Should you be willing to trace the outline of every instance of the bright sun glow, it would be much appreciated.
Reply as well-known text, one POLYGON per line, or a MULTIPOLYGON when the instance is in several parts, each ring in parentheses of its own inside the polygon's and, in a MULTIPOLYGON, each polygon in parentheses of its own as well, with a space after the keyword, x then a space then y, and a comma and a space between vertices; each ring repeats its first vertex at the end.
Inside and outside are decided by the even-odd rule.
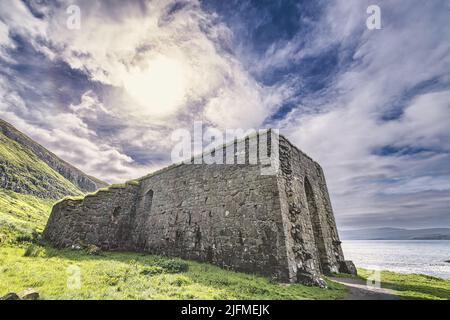
POLYGON ((183 102, 185 97, 187 84, 186 75, 183 64, 173 59, 162 56, 159 56, 149 61, 145 69, 139 68, 133 68, 124 78, 124 86, 126 90, 135 101, 141 105, 144 114, 155 116, 164 116, 172 114, 183 102))

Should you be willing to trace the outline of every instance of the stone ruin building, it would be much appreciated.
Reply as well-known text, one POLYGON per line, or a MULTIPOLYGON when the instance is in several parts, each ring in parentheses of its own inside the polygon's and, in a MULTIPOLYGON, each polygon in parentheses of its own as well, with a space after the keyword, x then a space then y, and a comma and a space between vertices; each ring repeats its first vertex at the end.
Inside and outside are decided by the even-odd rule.
POLYGON ((223 157, 232 155, 235 164, 194 164, 194 158, 187 163, 176 164, 120 186, 112 186, 87 195, 82 199, 65 199, 54 206, 43 236, 53 245, 60 248, 69 247, 82 243, 95 245, 104 250, 136 251, 207 262, 234 270, 262 274, 281 281, 323 286, 322 274, 341 273, 357 273, 353 263, 344 259, 323 171, 319 164, 298 149, 285 138, 269 130, 219 148, 212 151, 211 155, 223 150, 223 157), (256 158, 250 151, 254 141, 257 146, 256 158), (271 174, 263 171, 270 166, 276 169, 271 174), (266 150, 268 157, 263 156, 261 150, 266 150))

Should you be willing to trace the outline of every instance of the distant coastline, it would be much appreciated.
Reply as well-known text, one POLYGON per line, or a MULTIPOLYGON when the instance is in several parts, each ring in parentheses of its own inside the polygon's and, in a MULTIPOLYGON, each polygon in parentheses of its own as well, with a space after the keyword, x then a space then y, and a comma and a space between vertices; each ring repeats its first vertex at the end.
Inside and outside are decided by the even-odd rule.
POLYGON ((340 235, 342 240, 450 240, 450 228, 437 228, 415 229, 391 228, 386 227, 384 228, 370 228, 350 230, 341 230, 340 235))

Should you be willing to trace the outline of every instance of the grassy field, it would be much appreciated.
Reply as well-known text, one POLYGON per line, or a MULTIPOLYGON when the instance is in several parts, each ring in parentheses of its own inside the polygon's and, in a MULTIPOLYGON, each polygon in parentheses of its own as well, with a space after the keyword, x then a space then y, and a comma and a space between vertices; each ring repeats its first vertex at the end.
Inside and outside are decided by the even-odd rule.
MULTIPOLYGON (((307 287, 299 284, 281 284, 260 276, 230 271, 212 265, 190 261, 135 253, 109 252, 89 256, 85 251, 57 250, 46 246, 21 244, 21 245, 0 247, 0 296, 12 291, 19 292, 29 287, 39 290, 42 299, 344 299, 347 293, 344 287, 328 280, 329 289, 307 287)), ((383 271, 381 275, 381 287, 391 289, 403 299, 450 299, 450 281, 418 274, 405 274, 383 271)), ((366 279, 370 274, 370 270, 358 269, 360 278, 366 279)))
POLYGON ((189 261, 132 253, 120 253, 110 252, 97 256, 88 255, 82 251, 57 250, 47 247, 36 246, 20 248, 21 247, 0 247, 0 295, 11 291, 18 292, 30 287, 39 291, 42 299, 338 299, 346 296, 346 290, 340 285, 330 282, 328 289, 308 287, 298 284, 282 284, 271 281, 264 277, 225 270, 215 266, 189 261))
MULTIPOLYGON (((450 280, 445 280, 443 279, 425 275, 413 274, 403 274, 386 271, 381 271, 381 287, 394 290, 401 297, 407 299, 450 299, 450 280)), ((365 279, 371 274, 371 271, 363 269, 358 269, 359 276, 365 279)))
POLYGON ((0 244, 15 243, 19 240, 24 240, 31 239, 34 234, 42 232, 44 228, 50 212, 52 204, 56 200, 48 199, 43 199, 33 196, 16 193, 8 190, 0 189, 0 244))

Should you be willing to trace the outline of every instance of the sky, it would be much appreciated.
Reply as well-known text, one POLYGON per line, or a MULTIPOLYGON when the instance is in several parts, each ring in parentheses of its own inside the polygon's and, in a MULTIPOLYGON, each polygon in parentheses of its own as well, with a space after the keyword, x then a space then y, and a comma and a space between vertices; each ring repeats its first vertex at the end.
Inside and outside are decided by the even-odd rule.
POLYGON ((170 139, 171 133, 180 128, 192 130, 194 121, 202 121, 206 126, 222 130, 236 128, 278 128, 288 139, 321 164, 324 170, 338 226, 345 229, 364 227, 450 227, 450 2, 445 0, 376 1, 354 0, 329 1, 249 0, 174 1, 164 0, 109 1, 1 0, 0 5, 0 116, 65 160, 87 173, 112 183, 139 177, 170 163, 170 153, 175 142, 170 139), (381 29, 369 29, 365 22, 372 14, 366 10, 371 5, 378 5, 381 15, 381 29))

